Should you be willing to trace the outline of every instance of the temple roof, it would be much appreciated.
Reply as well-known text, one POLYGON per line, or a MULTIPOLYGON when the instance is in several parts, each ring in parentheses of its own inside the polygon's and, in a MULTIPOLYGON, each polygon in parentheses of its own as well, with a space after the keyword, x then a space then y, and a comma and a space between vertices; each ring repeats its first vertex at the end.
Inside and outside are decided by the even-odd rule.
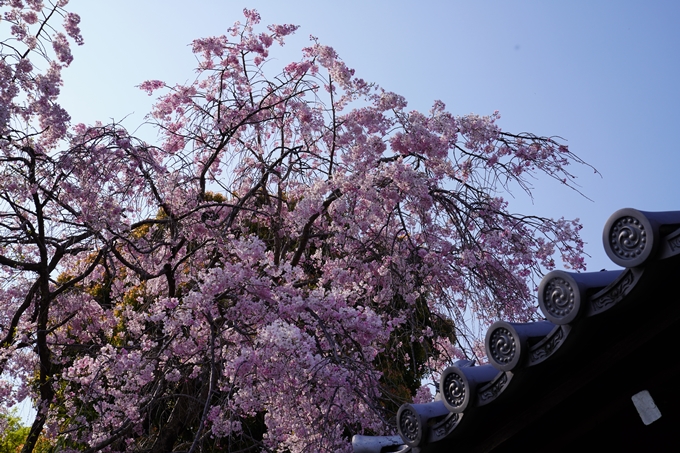
POLYGON ((680 328, 680 305, 676 290, 680 275, 680 212, 644 212, 633 209, 621 209, 609 218, 603 232, 603 245, 608 256, 621 270, 575 273, 552 271, 543 278, 538 289, 538 304, 546 320, 522 324, 499 321, 489 327, 485 341, 488 364, 477 366, 468 361, 459 361, 442 371, 438 396, 431 404, 403 404, 397 415, 398 436, 354 436, 354 453, 484 451, 571 451, 585 445, 623 451, 658 451, 677 442, 675 409, 680 401, 676 382, 680 382, 680 361, 676 361, 675 337, 680 328))

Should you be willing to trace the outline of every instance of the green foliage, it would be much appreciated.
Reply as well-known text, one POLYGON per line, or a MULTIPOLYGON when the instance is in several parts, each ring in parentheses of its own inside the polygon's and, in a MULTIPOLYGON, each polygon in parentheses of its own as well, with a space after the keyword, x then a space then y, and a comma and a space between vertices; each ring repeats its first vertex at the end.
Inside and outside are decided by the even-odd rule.
MULTIPOLYGON (((410 402, 415 395, 427 373, 427 362, 429 357, 437 357, 437 352, 433 342, 433 338, 426 338, 422 341, 415 341, 428 326, 439 338, 448 338, 453 344, 455 340, 455 326, 452 320, 435 316, 431 311, 427 303, 427 297, 419 297, 415 302, 410 318, 406 322, 393 330, 383 352, 378 355, 375 360, 376 367, 382 374, 381 381, 383 394, 381 399, 381 403, 388 414, 395 414, 403 402, 410 402)), ((400 296, 394 296, 393 305, 400 310, 406 308, 406 303, 400 296)))
MULTIPOLYGON (((22 425, 21 420, 16 414, 15 409, 9 413, 4 414, 0 413, 0 426, 4 426, 4 431, 0 436, 0 453, 20 453, 30 431, 30 427, 22 425)), ((40 436, 32 453, 53 453, 54 449, 52 444, 42 436, 40 436)))
POLYGON ((23 426, 22 425, 19 417, 16 416, 14 410, 11 414, 0 414, 0 424, 5 425, 4 432, 0 438, 0 453, 16 453, 20 451, 31 428, 23 426))

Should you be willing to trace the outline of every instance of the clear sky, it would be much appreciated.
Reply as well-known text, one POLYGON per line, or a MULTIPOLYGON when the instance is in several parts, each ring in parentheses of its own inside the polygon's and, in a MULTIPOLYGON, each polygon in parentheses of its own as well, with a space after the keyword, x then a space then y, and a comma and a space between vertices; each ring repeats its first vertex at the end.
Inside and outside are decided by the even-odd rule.
POLYGON ((582 219, 590 270, 615 267, 606 257, 601 244, 601 232, 607 218, 616 210, 627 206, 649 211, 680 209, 680 201, 672 201, 678 189, 676 174, 680 168, 679 142, 675 134, 680 118, 680 52, 680 1, 511 1, 263 0, 198 0, 191 2, 172 0, 71 0, 69 9, 81 15, 85 45, 75 50, 74 64, 66 71, 62 102, 77 122, 128 118, 122 124, 133 130, 150 108, 151 99, 134 87, 145 79, 161 79, 171 84, 192 79, 195 60, 188 46, 194 38, 222 34, 236 20, 241 20, 243 7, 258 9, 264 23, 294 23, 301 26, 293 40, 272 55, 286 63, 298 57, 310 34, 334 47, 358 76, 405 96, 412 109, 427 110, 435 99, 441 99, 454 114, 502 112, 501 127, 508 131, 564 136, 572 151, 601 171, 602 178, 585 167, 573 167, 583 191, 592 201, 546 179, 537 181, 534 202, 518 191, 510 207, 521 213, 582 219))

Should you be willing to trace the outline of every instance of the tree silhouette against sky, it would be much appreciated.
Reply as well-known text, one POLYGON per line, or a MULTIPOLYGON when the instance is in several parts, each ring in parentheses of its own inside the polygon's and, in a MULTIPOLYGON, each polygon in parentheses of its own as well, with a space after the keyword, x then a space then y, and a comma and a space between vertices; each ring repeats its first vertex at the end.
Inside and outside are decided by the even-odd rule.
POLYGON ((30 395, 38 410, 23 451, 31 451, 40 435, 64 451, 191 451, 255 449, 265 451, 347 451, 352 434, 389 432, 394 409, 405 400, 429 398, 419 382, 455 358, 476 356, 479 328, 495 320, 527 321, 536 317, 532 293, 537 276, 555 266, 555 257, 572 270, 584 269, 578 222, 512 213, 502 196, 509 188, 530 191, 529 179, 536 175, 573 189, 569 164, 582 163, 559 139, 501 130, 498 114, 453 116, 439 100, 426 113, 408 110, 405 98, 358 78, 333 49, 313 38, 299 59, 271 72, 271 55, 298 27, 291 25, 259 26, 260 15, 252 9, 224 35, 194 40, 192 48, 198 62, 195 80, 181 85, 152 79, 138 86, 157 99, 147 119, 159 131, 156 144, 137 138, 118 123, 76 123, 58 103, 62 69, 72 62, 70 43, 82 44, 78 16, 63 9, 67 2, 5 1, 0 94, 0 362, 5 377, 0 398, 6 407, 30 395))

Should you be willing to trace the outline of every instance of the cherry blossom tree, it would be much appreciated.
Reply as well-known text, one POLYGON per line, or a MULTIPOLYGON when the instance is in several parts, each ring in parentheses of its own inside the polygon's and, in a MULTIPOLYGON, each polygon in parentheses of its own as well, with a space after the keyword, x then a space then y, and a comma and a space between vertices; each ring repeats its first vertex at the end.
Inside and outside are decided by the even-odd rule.
POLYGON ((4 11, 0 88, 0 365, 3 371, 0 400, 6 407, 30 395, 38 410, 23 451, 32 451, 40 435, 61 451, 347 451, 352 434, 390 432, 394 408, 418 394, 422 378, 455 358, 475 355, 477 328, 498 319, 524 321, 535 317, 532 293, 535 277, 555 266, 554 256, 573 269, 584 269, 578 222, 511 213, 501 194, 513 189, 530 191, 529 178, 537 174, 573 188, 569 164, 582 162, 555 138, 505 132, 498 126, 499 114, 454 116, 437 100, 428 113, 407 110, 406 99, 356 77, 333 50, 313 39, 299 59, 272 75, 268 55, 298 28, 292 25, 259 26, 260 16, 251 9, 222 36, 194 40, 193 49, 199 62, 196 80, 186 85, 150 80, 139 87, 157 98, 148 119, 159 131, 159 143, 151 144, 131 136, 121 124, 74 124, 58 103, 61 70, 71 63, 70 43, 82 44, 76 15, 65 10, 67 1, 14 0, 0 2, 4 11))

